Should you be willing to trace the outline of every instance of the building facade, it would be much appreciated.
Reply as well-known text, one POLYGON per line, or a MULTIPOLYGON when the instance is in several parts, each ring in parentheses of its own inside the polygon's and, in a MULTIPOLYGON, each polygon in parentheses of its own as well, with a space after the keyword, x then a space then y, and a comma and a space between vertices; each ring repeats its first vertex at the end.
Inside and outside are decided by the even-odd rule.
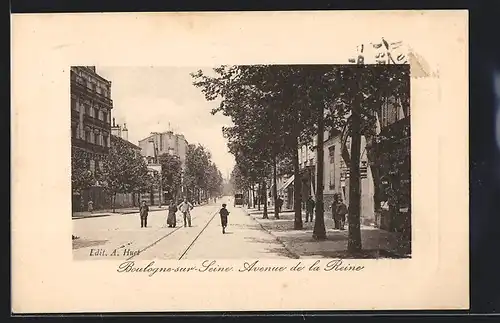
POLYGON ((146 157, 148 163, 154 163, 154 158, 163 154, 171 154, 179 157, 183 170, 185 165, 188 148, 188 143, 183 134, 174 134, 171 130, 166 132, 153 132, 147 137, 139 141, 139 147, 141 147, 141 154, 146 157), (156 148, 156 154, 154 153, 156 148))
MULTIPOLYGON (((189 144, 183 134, 176 134, 171 131, 164 132, 153 132, 147 137, 139 141, 139 146, 151 172, 161 172, 161 165, 158 164, 156 158, 164 154, 169 154, 179 157, 181 164, 181 169, 184 170, 186 163, 186 158, 189 144)), ((148 200, 151 205, 162 205, 166 203, 176 195, 183 192, 174 193, 172 192, 164 192, 156 188, 152 188, 151 192, 142 196, 143 200, 148 200)), ((181 183, 181 191, 183 189, 181 183)))
MULTIPOLYGON (((344 161, 342 154, 341 136, 340 132, 333 131, 324 133, 325 140, 322 146, 324 159, 323 198, 325 209, 325 216, 330 216, 332 211, 331 207, 335 193, 340 195, 349 206, 349 169, 344 161)), ((315 197, 316 191, 317 169, 317 157, 316 153, 317 141, 316 137, 313 137, 311 145, 302 145, 299 151, 299 164, 301 171, 301 185, 302 191, 301 195, 303 203, 310 196, 315 197)), ((368 158, 366 150, 366 139, 362 135, 360 164, 361 180, 361 220, 362 224, 369 225, 375 223, 375 217, 373 203, 373 199, 374 185, 371 171, 368 165, 368 158)), ((346 147, 350 152, 350 138, 347 137, 346 147)), ((293 198, 293 186, 290 192, 293 198)), ((302 207, 305 208, 305 202, 302 207)))
MULTIPOLYGON (((75 66, 70 68, 70 82, 71 132, 72 159, 78 154, 79 158, 83 158, 90 171, 94 173, 98 168, 102 168, 103 158, 109 154, 111 127, 111 111, 113 108, 113 102, 111 98, 111 82, 107 80, 98 74, 94 66, 75 66)), ((88 209, 88 202, 92 201, 94 210, 104 207, 106 203, 106 198, 98 182, 96 185, 82 192, 74 194, 73 199, 73 211, 82 211, 88 209)))

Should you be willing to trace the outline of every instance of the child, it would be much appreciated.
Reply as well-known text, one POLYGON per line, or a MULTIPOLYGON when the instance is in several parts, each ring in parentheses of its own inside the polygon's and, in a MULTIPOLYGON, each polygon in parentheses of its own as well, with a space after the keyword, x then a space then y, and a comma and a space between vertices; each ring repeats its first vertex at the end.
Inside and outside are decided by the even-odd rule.
POLYGON ((221 208, 219 213, 221 218, 222 232, 224 235, 225 233, 225 229, 227 226, 229 212, 228 211, 226 208, 226 204, 222 204, 222 208, 221 208))

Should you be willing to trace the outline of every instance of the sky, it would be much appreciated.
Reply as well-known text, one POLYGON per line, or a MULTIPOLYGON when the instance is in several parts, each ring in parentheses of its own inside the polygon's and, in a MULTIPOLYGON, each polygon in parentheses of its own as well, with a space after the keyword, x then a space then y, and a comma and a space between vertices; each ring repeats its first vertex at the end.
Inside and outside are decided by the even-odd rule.
POLYGON ((200 90, 192 85, 192 79, 189 73, 199 70, 210 72, 210 67, 102 67, 96 66, 97 73, 112 82, 111 91, 111 97, 113 101, 112 116, 118 124, 127 124, 129 141, 136 144, 151 133, 156 131, 161 132, 170 130, 184 135, 189 144, 202 144, 211 152, 213 160, 225 178, 230 173, 235 163, 233 155, 228 152, 227 143, 222 134, 222 127, 232 125, 230 118, 220 114, 214 115, 210 114, 211 109, 217 106, 217 102, 207 102, 200 90))
MULTIPOLYGON (((228 152, 227 143, 222 134, 222 127, 232 125, 230 118, 220 114, 214 115, 210 114, 211 109, 218 105, 214 102, 207 102, 200 90, 192 85, 192 79, 189 73, 194 72, 200 69, 208 73, 212 72, 212 67, 198 67, 152 66, 126 67, 96 66, 97 73, 104 77, 112 82, 111 94, 113 101, 112 115, 120 125, 126 122, 129 133, 129 141, 138 145, 138 141, 146 137, 152 132, 161 132, 170 130, 184 135, 190 144, 202 144, 211 152, 213 160, 225 178, 230 174, 235 163, 233 155, 228 152)), ((428 46, 418 47, 419 43, 408 42, 416 52, 424 56, 426 61, 433 67, 437 67, 433 58, 432 52, 421 50, 428 46)), ((343 58, 335 63, 347 63, 347 56, 354 56, 357 50, 355 46, 342 46, 345 50, 335 54, 343 58), (347 55, 348 51, 353 54, 347 55)))

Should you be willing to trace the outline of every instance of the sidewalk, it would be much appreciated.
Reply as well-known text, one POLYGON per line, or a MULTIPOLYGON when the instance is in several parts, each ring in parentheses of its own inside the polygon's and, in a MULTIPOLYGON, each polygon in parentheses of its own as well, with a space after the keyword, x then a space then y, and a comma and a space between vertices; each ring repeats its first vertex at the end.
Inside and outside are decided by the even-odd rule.
POLYGON ((409 258, 409 244, 401 239, 401 233, 393 233, 370 226, 361 225, 361 230, 362 246, 363 250, 362 254, 354 256, 347 253, 348 232, 346 223, 346 230, 342 231, 333 229, 334 225, 332 218, 325 212, 325 223, 327 239, 323 241, 317 241, 312 238, 312 234, 314 226, 314 222, 305 222, 305 213, 302 214, 303 224, 303 230, 294 230, 294 212, 291 210, 284 210, 280 215, 280 219, 274 219, 274 207, 268 209, 269 219, 262 219, 263 214, 262 207, 260 211, 254 208, 250 209, 245 208, 246 213, 261 225, 261 227, 277 238, 287 249, 298 257, 303 258, 316 258, 320 257, 331 258, 409 258))
MULTIPOLYGON (((138 213, 139 211, 139 207, 131 207, 127 208, 116 208, 114 213, 112 209, 97 210, 92 212, 92 213, 87 211, 83 212, 72 212, 72 219, 80 219, 87 218, 100 217, 116 215, 122 215, 138 213)), ((162 205, 162 207, 154 206, 149 206, 149 212, 163 211, 167 211, 169 205, 162 205)), ((194 207, 201 206, 208 204, 209 203, 202 203, 194 207)))

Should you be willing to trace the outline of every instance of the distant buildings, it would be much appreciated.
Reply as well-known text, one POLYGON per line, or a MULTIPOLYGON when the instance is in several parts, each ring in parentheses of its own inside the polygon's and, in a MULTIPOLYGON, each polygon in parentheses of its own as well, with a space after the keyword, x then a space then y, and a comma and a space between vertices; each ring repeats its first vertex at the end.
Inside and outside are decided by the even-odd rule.
MULTIPOLYGON (((111 128, 111 111, 113 108, 113 102, 111 99, 111 82, 97 74, 95 67, 91 66, 75 66, 70 68, 70 79, 71 133, 72 157, 78 154, 79 158, 82 158, 90 171, 95 172, 97 168, 101 168, 103 159, 109 152, 111 128)), ((93 200, 93 208, 100 208, 106 203, 104 195, 101 188, 97 184, 83 192, 74 194, 73 199, 73 209, 79 211, 86 209, 88 201, 93 200)))
POLYGON ((141 147, 141 154, 146 157, 149 164, 154 164, 155 158, 163 154, 169 154, 178 156, 182 164, 182 168, 184 168, 186 160, 186 156, 188 149, 188 143, 183 134, 174 134, 171 130, 166 132, 153 132, 147 137, 139 141, 139 147, 141 147))

